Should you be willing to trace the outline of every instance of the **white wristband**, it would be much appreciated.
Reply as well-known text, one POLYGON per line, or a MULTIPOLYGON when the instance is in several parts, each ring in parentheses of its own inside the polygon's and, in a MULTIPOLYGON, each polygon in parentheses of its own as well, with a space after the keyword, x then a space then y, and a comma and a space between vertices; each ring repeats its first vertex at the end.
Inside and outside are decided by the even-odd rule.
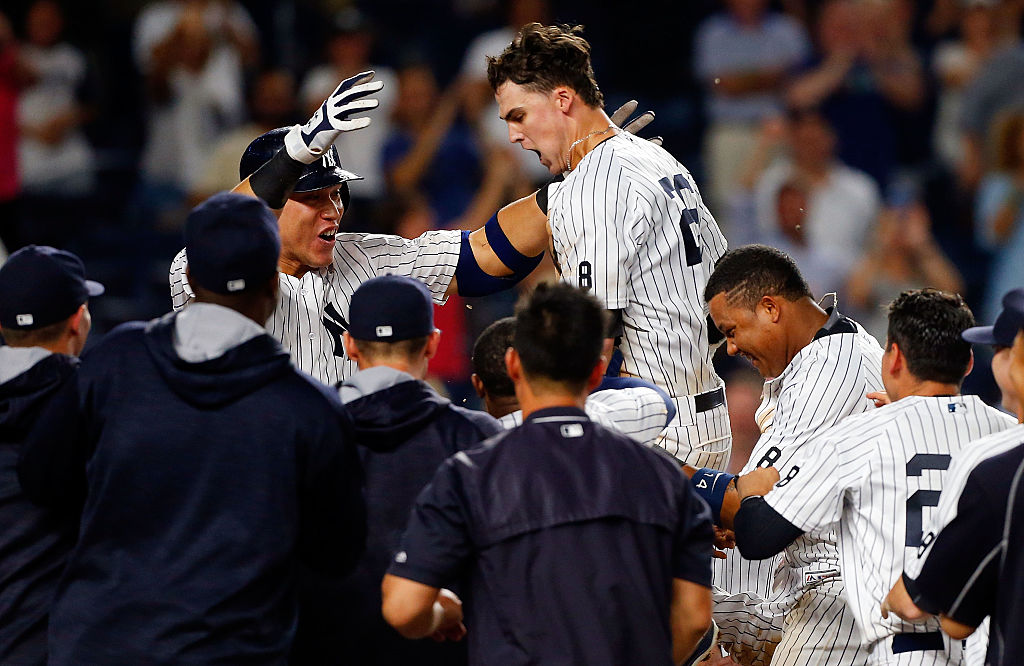
POLYGON ((311 151, 310 147, 306 145, 301 136, 301 131, 302 127, 299 125, 295 125, 285 134, 284 141, 285 147, 290 157, 299 162, 306 164, 310 164, 319 159, 320 155, 311 151))

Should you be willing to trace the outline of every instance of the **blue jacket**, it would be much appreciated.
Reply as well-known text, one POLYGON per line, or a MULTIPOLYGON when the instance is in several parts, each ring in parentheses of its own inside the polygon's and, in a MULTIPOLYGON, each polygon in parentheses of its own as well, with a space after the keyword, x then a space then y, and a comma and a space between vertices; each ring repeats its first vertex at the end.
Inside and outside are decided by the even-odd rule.
POLYGON ((393 554, 397 551, 411 509, 419 492, 426 486, 441 463, 456 452, 476 446, 486 438, 503 430, 499 422, 485 413, 458 407, 436 393, 429 385, 405 373, 384 366, 359 372, 341 386, 341 396, 350 415, 364 470, 367 505, 367 547, 354 572, 338 586, 314 577, 303 594, 300 626, 291 662, 298 664, 358 664, 362 666, 404 664, 455 666, 466 661, 465 645, 406 640, 385 623, 381 615, 381 581, 393 554))
POLYGON ((174 313, 149 323, 130 323, 113 330, 83 361, 76 380, 60 391, 49 408, 51 432, 27 443, 20 470, 25 492, 41 503, 67 503, 85 496, 79 538, 58 587, 50 622, 50 664, 284 664, 297 618, 294 571, 298 561, 337 576, 345 574, 362 551, 365 529, 358 460, 344 433, 344 411, 333 392, 296 370, 278 343, 262 334, 209 361, 191 364, 178 357, 172 344, 174 313))
POLYGON ((34 429, 41 410, 62 384, 74 373, 79 360, 53 353, 0 385, 0 664, 46 664, 46 645, 48 618, 52 597, 68 554, 74 544, 76 521, 35 505, 26 498, 17 477, 17 463, 23 438, 34 429))

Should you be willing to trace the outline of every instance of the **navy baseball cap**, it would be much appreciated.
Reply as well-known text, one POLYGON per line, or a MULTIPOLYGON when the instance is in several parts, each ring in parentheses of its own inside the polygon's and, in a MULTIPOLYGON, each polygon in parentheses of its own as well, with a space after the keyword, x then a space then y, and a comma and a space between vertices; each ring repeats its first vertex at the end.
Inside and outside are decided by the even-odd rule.
MULTIPOLYGON (((305 166, 292 191, 299 193, 313 191, 354 180, 362 180, 363 177, 343 168, 337 148, 333 144, 322 156, 312 163, 305 166)), ((248 146, 242 156, 239 167, 240 180, 244 180, 265 164, 280 150, 284 147, 284 138, 291 127, 282 127, 267 132, 253 140, 248 146)))
POLYGON ((227 192, 214 195, 194 208, 188 216, 185 227, 185 246, 190 276, 200 286, 216 293, 230 294, 263 284, 276 273, 280 249, 280 241, 276 217, 266 204, 258 198, 227 192))
POLYGON ((1024 327, 1024 288, 1016 288, 1005 294, 1002 300, 1003 309, 997 317, 995 323, 991 326, 972 327, 962 332, 962 337, 968 342, 1009 347, 1013 345, 1015 337, 1024 327))
POLYGON ((47 246, 29 245, 11 254, 7 261, 0 269, 0 327, 21 330, 31 330, 59 322, 71 316, 88 298, 101 295, 105 290, 102 284, 85 279, 84 263, 75 254, 47 246))
POLYGON ((353 294, 349 309, 349 335, 358 340, 391 342, 426 336, 434 332, 433 305, 430 292, 422 282, 409 277, 394 275, 386 275, 373 278, 362 283, 353 294))

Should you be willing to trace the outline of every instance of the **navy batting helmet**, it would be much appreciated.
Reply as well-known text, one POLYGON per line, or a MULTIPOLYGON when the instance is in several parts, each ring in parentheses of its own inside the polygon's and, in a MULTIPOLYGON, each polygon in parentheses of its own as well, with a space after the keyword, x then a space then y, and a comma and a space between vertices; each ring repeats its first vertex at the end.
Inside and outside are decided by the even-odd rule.
MULTIPOLYGON (((337 148, 332 145, 318 160, 307 166, 295 185, 293 192, 307 192, 326 188, 340 183, 344 185, 341 192, 343 204, 348 205, 350 197, 347 181, 364 179, 363 177, 343 168, 337 148)), ((242 156, 239 167, 240 180, 244 180, 266 163, 280 150, 284 147, 284 137, 290 128, 282 127, 267 132, 253 140, 248 146, 242 156)))

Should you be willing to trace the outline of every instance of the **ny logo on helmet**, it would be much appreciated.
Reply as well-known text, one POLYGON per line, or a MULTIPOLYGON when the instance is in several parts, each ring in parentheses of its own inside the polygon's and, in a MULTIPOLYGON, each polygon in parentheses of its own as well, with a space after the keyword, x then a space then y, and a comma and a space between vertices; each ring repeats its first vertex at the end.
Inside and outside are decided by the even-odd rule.
POLYGON ((324 154, 322 158, 322 166, 325 168, 332 168, 337 166, 335 158, 335 151, 332 149, 328 149, 324 154))

